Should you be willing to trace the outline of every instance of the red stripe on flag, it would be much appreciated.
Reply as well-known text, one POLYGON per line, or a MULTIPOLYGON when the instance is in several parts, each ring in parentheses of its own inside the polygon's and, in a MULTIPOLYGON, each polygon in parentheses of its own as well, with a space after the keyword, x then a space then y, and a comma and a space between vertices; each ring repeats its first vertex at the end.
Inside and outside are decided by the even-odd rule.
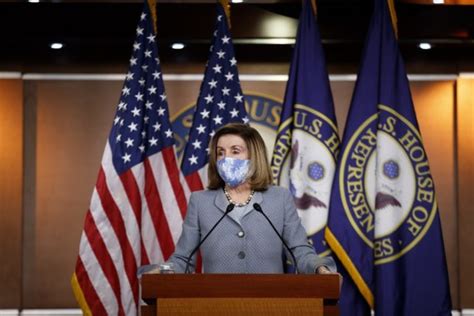
POLYGON ((203 190, 204 187, 201 179, 199 175, 198 171, 196 171, 186 176, 185 177, 191 192, 202 190, 203 190))
MULTIPOLYGON (((80 257, 77 259, 75 271, 77 279, 85 299, 87 303, 89 308, 93 315, 106 315, 107 313, 104 306, 101 301, 97 294, 93 285, 91 282, 86 270, 80 257)), ((119 311, 123 314, 123 308, 119 311)), ((119 304, 120 309, 122 304, 119 304)))
POLYGON ((155 182, 153 172, 148 159, 144 160, 145 176, 145 194, 151 218, 152 218, 156 233, 164 259, 167 260, 174 251, 174 244, 169 226, 166 218, 158 189, 155 182))
POLYGON ((183 219, 186 214, 187 203, 184 191, 182 185, 180 181, 180 172, 181 172, 178 168, 175 156, 174 147, 170 146, 163 149, 162 152, 163 157, 166 167, 169 179, 174 192, 175 197, 181 213, 183 219))
MULTIPOLYGON (((93 218, 89 210, 86 215, 84 230, 90 245, 99 263, 101 268, 111 287, 115 295, 116 299, 118 303, 119 314, 124 316, 124 311, 121 300, 121 294, 120 283, 117 270, 106 246, 96 226, 93 218)), ((94 302, 89 300, 88 300, 88 302, 94 302)))
POLYGON ((124 187, 129 201, 132 207, 138 224, 141 231, 141 195, 135 178, 131 169, 129 169, 120 175, 120 178, 124 187))
MULTIPOLYGON (((136 275, 137 269, 136 259, 125 228, 124 220, 121 215, 121 213, 109 191, 106 182, 104 170, 101 168, 99 172, 96 188, 100 198, 104 210, 109 220, 119 242, 123 259, 125 271, 130 283, 136 305, 138 306, 138 280, 136 275)), ((141 238, 141 236, 130 236, 137 238, 141 238)))

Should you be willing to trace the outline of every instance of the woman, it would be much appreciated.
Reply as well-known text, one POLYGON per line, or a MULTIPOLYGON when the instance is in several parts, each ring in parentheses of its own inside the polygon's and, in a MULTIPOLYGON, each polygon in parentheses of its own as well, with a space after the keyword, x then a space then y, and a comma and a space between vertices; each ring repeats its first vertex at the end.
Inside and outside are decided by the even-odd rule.
POLYGON ((292 196, 287 189, 271 185, 271 173, 266 154, 265 144, 257 131, 252 127, 242 124, 233 123, 223 127, 216 132, 211 142, 208 172, 209 181, 208 190, 195 192, 190 197, 187 214, 183 224, 183 232, 176 246, 175 252, 167 263, 173 263, 176 272, 184 272, 189 268, 194 271, 195 256, 189 258, 194 249, 220 218, 225 216, 200 247, 205 273, 284 273, 284 264, 282 258, 284 246, 266 218, 253 208, 256 202, 268 217, 294 254, 300 273, 331 273, 337 271, 332 258, 319 258, 312 247, 308 243, 306 234, 296 211, 292 196), (224 216, 229 204, 234 204, 233 210, 224 216))

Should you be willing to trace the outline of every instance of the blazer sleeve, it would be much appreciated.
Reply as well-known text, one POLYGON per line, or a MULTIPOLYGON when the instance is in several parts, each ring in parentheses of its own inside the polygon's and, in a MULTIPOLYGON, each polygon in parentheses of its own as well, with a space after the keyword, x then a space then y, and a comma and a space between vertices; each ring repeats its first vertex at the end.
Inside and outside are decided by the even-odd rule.
POLYGON ((293 198, 288 190, 285 190, 284 210, 285 214, 283 232, 283 237, 294 254, 296 258, 299 272, 308 274, 315 273, 317 268, 321 266, 326 266, 332 273, 337 271, 336 265, 332 257, 319 257, 312 246, 308 242, 305 230, 297 213, 293 198))
MULTIPOLYGON (((174 265, 176 273, 184 273, 186 268, 187 259, 193 250, 198 244, 201 236, 198 217, 198 206, 196 194, 192 193, 189 200, 187 211, 184 222, 183 223, 181 235, 176 245, 175 250, 167 262, 175 264, 174 265)), ((195 271, 195 264, 196 254, 194 254, 189 263, 189 271, 195 271)))

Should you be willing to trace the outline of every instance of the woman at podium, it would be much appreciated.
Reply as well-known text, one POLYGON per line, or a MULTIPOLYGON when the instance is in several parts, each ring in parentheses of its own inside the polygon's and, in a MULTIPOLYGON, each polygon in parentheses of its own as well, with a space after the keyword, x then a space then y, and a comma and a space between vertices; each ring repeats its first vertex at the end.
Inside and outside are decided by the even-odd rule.
POLYGON ((297 214, 292 195, 287 189, 273 185, 264 142, 257 130, 245 124, 231 123, 218 130, 211 141, 208 171, 209 184, 207 190, 192 193, 183 225, 183 230, 173 254, 167 263, 172 263, 176 273, 194 272, 198 248, 202 257, 203 273, 284 273, 285 266, 284 257, 288 258, 297 268, 297 273, 336 273, 335 261, 330 257, 319 257, 308 242, 306 233, 297 214))

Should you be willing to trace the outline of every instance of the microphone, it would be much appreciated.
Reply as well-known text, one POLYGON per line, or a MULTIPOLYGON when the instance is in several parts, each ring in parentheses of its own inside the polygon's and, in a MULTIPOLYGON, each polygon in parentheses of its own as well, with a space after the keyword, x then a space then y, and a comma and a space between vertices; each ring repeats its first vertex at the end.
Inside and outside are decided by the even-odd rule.
POLYGON ((262 214, 269 223, 282 242, 283 244, 290 254, 292 258, 295 268, 295 273, 299 275, 299 271, 297 265, 296 259, 293 253, 289 247, 286 243, 281 235, 275 227, 271 221, 263 211, 263 210, 259 204, 258 203, 254 203, 253 206, 256 211, 262 214))
POLYGON ((227 207, 224 213, 221 217, 214 225, 204 237, 193 250, 187 258, 186 263, 185 271, 184 273, 186 274, 190 272, 189 269, 190 262, 192 257, 208 237, 217 226, 224 218, 224 217, 234 209, 235 205, 231 203, 227 206, 227 207))

